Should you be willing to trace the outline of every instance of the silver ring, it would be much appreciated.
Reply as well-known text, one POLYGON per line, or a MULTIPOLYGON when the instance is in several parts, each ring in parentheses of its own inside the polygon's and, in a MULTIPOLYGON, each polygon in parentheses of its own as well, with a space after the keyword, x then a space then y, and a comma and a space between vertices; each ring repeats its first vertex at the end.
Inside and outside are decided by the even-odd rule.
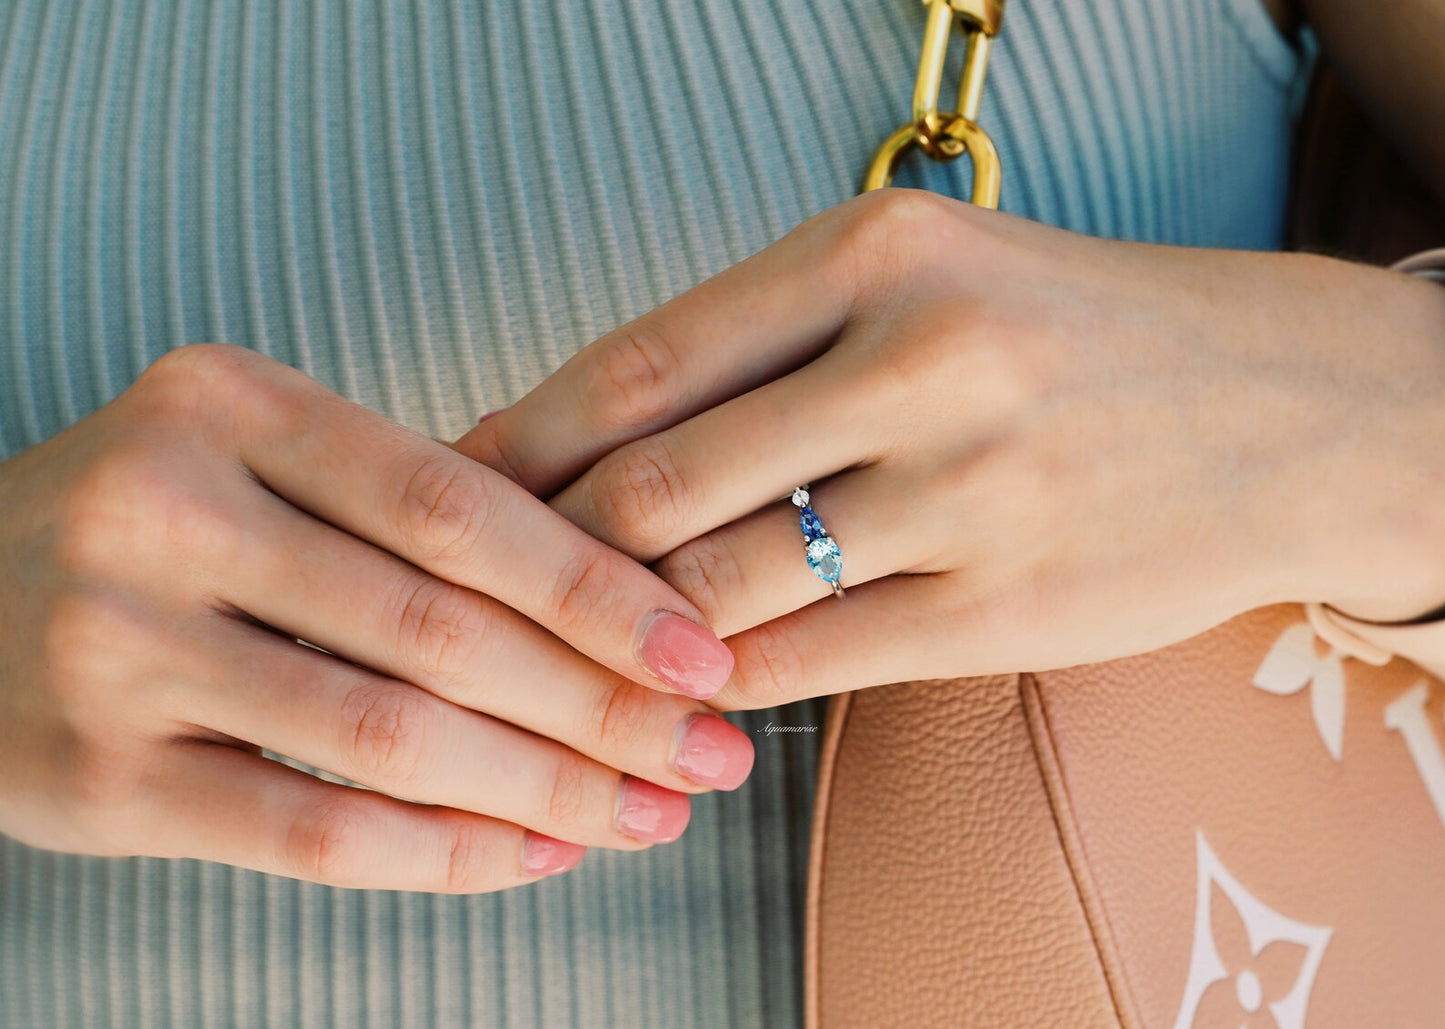
POLYGON ((799 519, 804 541, 805 560, 815 575, 830 586, 837 597, 842 598, 845 592, 840 582, 843 565, 841 550, 835 540, 828 534, 819 517, 810 505, 809 485, 803 485, 793 491, 791 502, 801 510, 799 519))

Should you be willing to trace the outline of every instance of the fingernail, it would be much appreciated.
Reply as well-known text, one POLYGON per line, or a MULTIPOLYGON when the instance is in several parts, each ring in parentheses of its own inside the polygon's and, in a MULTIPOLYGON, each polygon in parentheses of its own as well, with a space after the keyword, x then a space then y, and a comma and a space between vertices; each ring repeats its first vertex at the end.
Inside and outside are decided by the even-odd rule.
POLYGON ((653 613, 644 630, 639 647, 639 657, 642 663, 669 686, 681 694, 698 699, 710 698, 720 691, 730 676, 734 666, 734 658, 728 648, 707 628, 672 612, 661 611, 653 613))
POLYGON ((522 854, 522 869, 525 874, 531 876, 550 876, 571 870, 579 864, 586 852, 586 847, 529 831, 525 835, 522 854))
POLYGON ((643 842, 670 843, 680 837, 690 820, 690 801, 688 795, 665 788, 644 780, 626 777, 621 788, 616 823, 619 831, 643 842))
POLYGON ((502 408, 483 414, 478 420, 478 424, 479 424, 503 412, 506 408, 502 408))
POLYGON ((754 762, 754 749, 748 735, 716 715, 698 714, 690 717, 683 725, 674 765, 678 773, 698 784, 722 790, 734 790, 748 777, 754 762))

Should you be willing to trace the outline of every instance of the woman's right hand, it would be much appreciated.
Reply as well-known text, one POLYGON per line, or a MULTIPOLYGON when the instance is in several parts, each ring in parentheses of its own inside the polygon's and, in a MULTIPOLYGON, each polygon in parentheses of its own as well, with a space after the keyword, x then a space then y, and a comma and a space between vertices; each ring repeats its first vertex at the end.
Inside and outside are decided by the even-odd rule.
POLYGON ((202 858, 341 886, 457 892, 501 889, 573 867, 589 845, 631 849, 676 838, 688 821, 689 792, 738 786, 752 765, 750 740, 700 703, 726 682, 733 660, 692 605, 641 566, 588 537, 505 477, 334 395, 301 374, 239 347, 191 346, 168 353, 112 404, 0 467, 0 832, 37 846, 74 852, 202 858), (261 756, 262 747, 372 788, 330 783, 261 756))

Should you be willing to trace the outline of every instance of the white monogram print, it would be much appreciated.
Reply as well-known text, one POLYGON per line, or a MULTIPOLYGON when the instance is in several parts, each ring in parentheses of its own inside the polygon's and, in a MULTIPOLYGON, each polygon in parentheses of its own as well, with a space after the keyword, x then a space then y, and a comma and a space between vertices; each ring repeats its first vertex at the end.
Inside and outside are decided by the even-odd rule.
MULTIPOLYGON (((1322 741, 1336 763, 1342 759, 1345 706, 1344 654, 1331 645, 1322 657, 1316 651, 1316 636, 1309 624, 1302 621, 1286 628, 1263 659, 1252 680, 1254 686, 1276 695, 1287 696, 1309 687, 1312 715, 1322 741)), ((1396 698, 1384 711, 1384 727, 1400 733, 1440 821, 1445 827, 1445 754, 1425 711, 1431 687, 1424 679, 1396 698)))
POLYGON ((1201 833, 1197 832, 1196 911, 1189 974, 1174 1029, 1189 1029, 1201 1013, 1206 1014, 1201 1024, 1239 1024, 1266 1011, 1279 1029, 1302 1029, 1314 980, 1333 930, 1293 920, 1263 904, 1239 883, 1221 863, 1201 833), (1216 891, 1224 903, 1215 903, 1216 891))
MULTIPOLYGON (((1173 1029, 1188 1029, 1195 1025, 1255 1025, 1270 1017, 1279 1029, 1301 1029, 1318 969, 1333 929, 1293 920, 1265 905, 1240 884, 1221 863, 1200 831, 1196 830, 1197 858, 1195 923, 1189 973, 1173 1029)), ((1308 687, 1314 726, 1334 762, 1342 761, 1345 717, 1345 654, 1331 645, 1320 655, 1315 634, 1309 623, 1300 622, 1283 630, 1253 675, 1252 686, 1279 696, 1291 696, 1308 687)), ((1432 687, 1423 679, 1394 699, 1384 710, 1384 728, 1399 732, 1440 820, 1445 827, 1445 752, 1426 709, 1432 687)))
POLYGON ((1445 825, 1445 756, 1427 718, 1425 707, 1429 693, 1428 683, 1422 680, 1393 701, 1384 711, 1384 721, 1387 728, 1399 731, 1404 738, 1407 749, 1425 786, 1440 821, 1445 825))
POLYGON ((1292 695, 1309 685, 1311 706, 1316 728, 1327 750, 1336 762, 1341 761, 1345 715, 1345 683, 1342 665, 1343 653, 1331 646, 1323 657, 1316 655, 1314 631, 1304 622, 1291 626, 1282 633, 1255 673, 1252 685, 1277 695, 1292 695))

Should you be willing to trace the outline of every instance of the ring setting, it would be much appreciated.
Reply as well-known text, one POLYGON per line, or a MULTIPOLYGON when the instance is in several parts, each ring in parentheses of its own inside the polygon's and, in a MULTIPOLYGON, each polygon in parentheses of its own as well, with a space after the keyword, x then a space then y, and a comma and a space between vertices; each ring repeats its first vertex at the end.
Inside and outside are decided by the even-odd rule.
POLYGON ((791 500, 800 510, 799 520, 805 544, 805 557, 809 567, 817 577, 829 585, 837 596, 841 598, 845 592, 840 582, 843 565, 841 550, 836 542, 827 532, 821 520, 810 505, 811 499, 809 486, 803 485, 794 490, 791 500))

